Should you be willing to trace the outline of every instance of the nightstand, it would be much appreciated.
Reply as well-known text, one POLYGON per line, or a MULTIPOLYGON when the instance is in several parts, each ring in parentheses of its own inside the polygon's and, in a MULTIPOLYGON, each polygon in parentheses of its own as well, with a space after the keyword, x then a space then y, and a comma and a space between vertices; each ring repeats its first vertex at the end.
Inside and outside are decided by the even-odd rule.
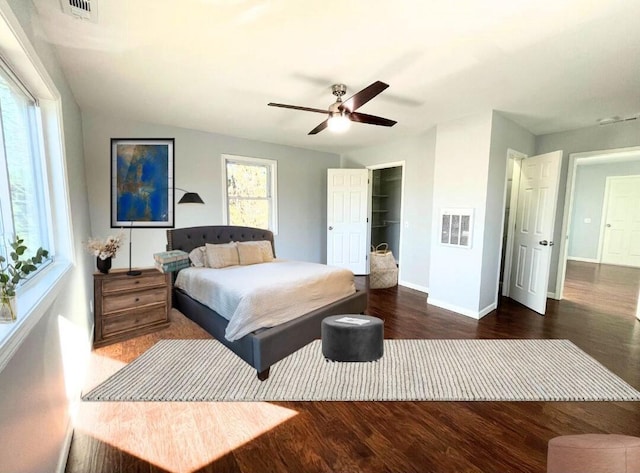
POLYGON ((170 274, 161 272, 154 268, 141 269, 141 274, 137 276, 129 276, 126 269, 114 270, 107 274, 94 273, 94 348, 125 340, 140 335, 152 332, 165 327, 169 325, 169 312, 171 308, 171 293, 170 274))

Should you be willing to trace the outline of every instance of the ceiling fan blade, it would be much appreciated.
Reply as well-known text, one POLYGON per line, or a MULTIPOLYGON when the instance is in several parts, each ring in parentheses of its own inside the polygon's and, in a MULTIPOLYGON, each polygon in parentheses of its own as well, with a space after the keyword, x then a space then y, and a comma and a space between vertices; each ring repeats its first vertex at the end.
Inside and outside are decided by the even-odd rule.
POLYGON ((328 119, 322 122, 316 127, 307 134, 311 135, 314 135, 327 128, 328 124, 328 119))
POLYGON ((268 106, 272 106, 276 107, 292 109, 297 110, 307 111, 320 113, 325 114, 329 114, 328 110, 306 107, 290 105, 275 103, 269 103, 268 106))
POLYGON ((346 110, 353 112, 389 87, 389 85, 380 81, 377 81, 354 95, 342 103, 339 110, 346 110))
POLYGON ((396 124, 396 121, 380 117, 361 113, 357 112, 353 112, 349 114, 350 120, 356 122, 377 125, 390 127, 396 124))

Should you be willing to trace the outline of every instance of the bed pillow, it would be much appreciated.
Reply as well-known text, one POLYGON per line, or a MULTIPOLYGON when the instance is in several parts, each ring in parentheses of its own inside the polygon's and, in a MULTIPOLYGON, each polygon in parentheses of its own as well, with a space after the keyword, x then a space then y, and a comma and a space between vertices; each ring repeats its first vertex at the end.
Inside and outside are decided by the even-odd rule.
POLYGON ((189 259, 191 262, 192 267, 196 267, 199 268, 207 266, 206 261, 206 246, 201 246, 192 250, 189 254, 189 259))
POLYGON ((262 240, 256 242, 261 249, 264 263, 265 262, 270 262, 274 260, 273 248, 271 242, 266 240, 262 240))
POLYGON ((240 264, 241 265, 247 265, 256 264, 264 262, 263 253, 262 249, 259 245, 251 244, 256 242, 238 242, 238 246, 237 246, 240 264))
POLYGON ((270 241, 264 240, 257 241, 253 241, 239 242, 239 245, 251 246, 259 248, 261 252, 262 256, 262 262, 270 262, 274 260, 273 249, 270 241))
POLYGON ((207 267, 217 269, 240 264, 236 241, 224 244, 206 244, 206 257, 207 267))

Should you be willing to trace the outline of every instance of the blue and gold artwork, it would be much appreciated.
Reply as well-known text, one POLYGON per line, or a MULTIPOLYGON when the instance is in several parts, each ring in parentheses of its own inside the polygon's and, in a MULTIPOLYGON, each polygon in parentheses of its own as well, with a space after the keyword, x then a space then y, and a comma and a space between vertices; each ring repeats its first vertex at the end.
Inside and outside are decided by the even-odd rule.
POLYGON ((172 146, 162 143, 148 143, 140 144, 122 140, 124 142, 112 143, 112 151, 115 155, 115 169, 114 184, 116 211, 116 226, 129 222, 133 226, 172 226, 173 211, 172 172, 172 146))

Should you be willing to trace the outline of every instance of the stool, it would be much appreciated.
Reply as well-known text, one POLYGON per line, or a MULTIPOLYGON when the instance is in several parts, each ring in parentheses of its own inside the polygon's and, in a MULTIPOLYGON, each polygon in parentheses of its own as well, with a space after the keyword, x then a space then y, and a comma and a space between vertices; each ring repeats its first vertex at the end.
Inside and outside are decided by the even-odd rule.
POLYGON ((625 435, 605 434, 581 434, 555 437, 548 442, 547 473, 640 473, 640 438, 625 435))
POLYGON ((362 362, 375 361, 383 356, 383 321, 375 317, 363 315, 338 315, 324 318, 321 325, 322 352, 326 360, 348 362, 362 362), (343 319, 355 321, 365 321, 365 324, 351 323, 343 319))

